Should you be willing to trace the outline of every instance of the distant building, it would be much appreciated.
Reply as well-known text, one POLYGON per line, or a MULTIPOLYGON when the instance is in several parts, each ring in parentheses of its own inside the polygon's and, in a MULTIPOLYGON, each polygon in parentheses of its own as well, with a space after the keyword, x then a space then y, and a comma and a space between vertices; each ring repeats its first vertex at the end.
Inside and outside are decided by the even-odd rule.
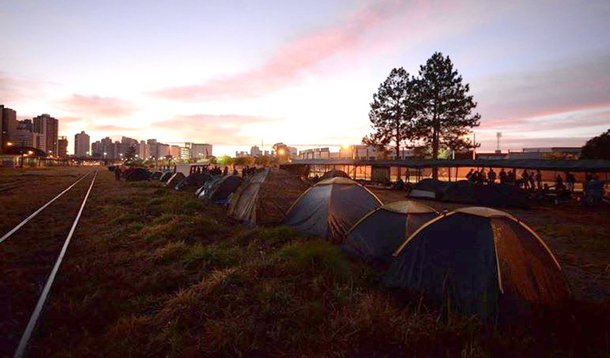
POLYGON ((66 158, 67 156, 68 141, 66 137, 64 136, 62 136, 58 138, 58 152, 57 156, 61 158, 66 158))
POLYGON ((31 132, 33 127, 31 119, 26 119, 21 121, 17 121, 16 129, 11 135, 11 142, 15 145, 27 147, 37 147, 41 140, 34 141, 34 133, 31 132))
POLYGON ((523 148, 521 152, 509 152, 507 155, 507 159, 579 159, 581 152, 582 147, 536 147, 534 148, 523 148))
POLYGON ((90 149, 90 136, 83 131, 75 135, 74 150, 74 155, 79 158, 83 158, 88 156, 91 154, 90 149))
POLYGON ((296 147, 287 146, 289 157, 291 159, 297 158, 298 156, 298 151, 296 147))
POLYGON ((249 156, 249 153, 245 151, 236 151, 235 156, 235 158, 244 158, 249 156))
POLYGON ((56 156, 58 155, 58 120, 48 114, 43 114, 34 118, 33 119, 33 132, 39 133, 43 135, 44 139, 43 143, 37 148, 44 151, 47 155, 56 156))
POLYGON ((250 156, 255 157, 259 157, 263 155, 263 153, 258 146, 254 145, 256 146, 252 146, 250 150, 250 156))
POLYGON ((34 142, 34 134, 31 130, 23 129, 18 129, 10 136, 12 137, 11 141, 14 145, 28 147, 36 147, 40 142, 40 133, 38 139, 38 141, 34 142))
POLYGON ((150 157, 150 152, 148 144, 143 140, 142 139, 139 143, 137 151, 138 156, 141 158, 146 159, 150 157))
POLYGON ((200 159, 207 158, 213 156, 213 148, 211 144, 203 143, 185 143, 186 147, 190 148, 191 154, 191 158, 200 159))
POLYGON ((331 159, 330 150, 327 146, 323 148, 314 148, 300 151, 299 155, 298 156, 299 159, 331 159))
POLYGON ((121 144, 127 144, 125 145, 136 147, 134 146, 138 145, 138 141, 135 139, 123 136, 122 136, 121 140, 121 144))
POLYGON ((101 140, 97 142, 92 145, 92 152, 94 157, 104 159, 113 159, 117 156, 116 154, 117 152, 114 144, 111 138, 106 137, 101 140))
POLYGON ((166 157, 170 155, 170 145, 161 143, 157 143, 157 154, 159 159, 165 158, 166 157))
POLYGON ((185 160, 187 160, 191 159, 191 152, 190 148, 186 147, 180 147, 180 159, 185 160))
MULTIPOLYGON (((16 134, 17 126, 16 111, 12 109, 0 105, 0 140, 2 148, 6 147, 8 143, 13 141, 12 135, 16 134)), ((15 145, 20 145, 19 143, 15 145)))
POLYGON ((181 151, 180 146, 176 145, 171 145, 170 150, 170 155, 175 159, 179 159, 181 151))

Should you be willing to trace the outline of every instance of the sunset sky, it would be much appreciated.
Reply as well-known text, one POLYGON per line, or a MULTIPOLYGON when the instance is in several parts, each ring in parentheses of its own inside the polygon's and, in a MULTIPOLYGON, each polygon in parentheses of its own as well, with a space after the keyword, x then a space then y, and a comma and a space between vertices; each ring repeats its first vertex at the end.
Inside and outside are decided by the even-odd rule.
POLYGON ((450 56, 474 96, 483 119, 475 132, 483 150, 495 150, 495 132, 503 132, 502 150, 536 146, 581 146, 589 138, 610 129, 610 1, 301 1, 111 1, 65 1, 3 0, 0 9, 0 103, 16 110, 20 120, 47 112, 60 120, 60 135, 68 135, 72 152, 75 133, 85 130, 93 138, 129 136, 139 139, 153 138, 170 143, 189 141, 213 143, 215 155, 248 149, 253 144, 282 142, 300 146, 357 143, 370 131, 368 112, 372 96, 393 67, 402 66, 413 75, 436 50, 450 56))

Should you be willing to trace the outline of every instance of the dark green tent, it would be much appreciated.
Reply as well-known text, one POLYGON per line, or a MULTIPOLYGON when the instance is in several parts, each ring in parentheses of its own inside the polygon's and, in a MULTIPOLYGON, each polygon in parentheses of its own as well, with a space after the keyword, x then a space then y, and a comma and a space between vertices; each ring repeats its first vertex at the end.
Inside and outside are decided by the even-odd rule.
POLYGON ((200 192, 199 198, 209 199, 211 201, 217 204, 227 204, 229 201, 229 196, 235 192, 241 184, 243 180, 240 176, 234 175, 230 175, 224 176, 213 177, 204 184, 204 189, 200 192))
POLYGON ((359 220, 371 211, 377 208, 382 204, 376 196, 364 187, 351 179, 337 177, 320 181, 301 195, 288 212, 285 224, 292 226, 301 232, 322 237, 334 242, 342 242, 347 231, 359 220))
POLYGON ((309 185, 298 176, 284 170, 267 168, 258 171, 244 182, 232 197, 228 212, 229 216, 239 221, 247 223, 252 226, 278 224, 284 220, 287 212, 290 207, 309 186, 309 185))
POLYGON ((161 182, 166 183, 173 175, 173 173, 169 171, 165 172, 164 172, 159 179, 161 182))
POLYGON ((489 318, 526 312, 530 307, 538 305, 550 306, 565 301, 569 294, 560 265, 545 244, 535 232, 517 219, 502 211, 480 207, 471 207, 456 210, 432 220, 425 224, 402 244, 395 254, 395 258, 385 278, 387 284, 420 294, 432 301, 452 311, 489 318))
POLYGON ((404 241, 420 227, 430 220, 438 216, 437 211, 427 205, 413 201, 398 201, 383 206, 370 213, 360 220, 348 233, 343 248, 348 253, 365 261, 388 266, 392 259, 392 255, 404 241))

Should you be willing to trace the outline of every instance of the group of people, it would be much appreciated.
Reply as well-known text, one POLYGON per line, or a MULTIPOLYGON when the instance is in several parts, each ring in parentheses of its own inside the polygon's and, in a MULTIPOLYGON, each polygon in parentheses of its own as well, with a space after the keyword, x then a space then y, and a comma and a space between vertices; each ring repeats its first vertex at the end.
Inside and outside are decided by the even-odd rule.
MULTIPOLYGON (((487 172, 483 169, 472 169, 467 173, 466 178, 469 182, 480 185, 487 184, 495 184, 497 179, 502 184, 515 185, 527 190, 544 190, 546 185, 543 181, 541 170, 531 171, 524 169, 521 173, 520 177, 517 177, 516 169, 510 169, 506 171, 504 168, 501 168, 498 174, 491 167, 487 172)), ((575 176, 571 172, 566 172, 565 177, 565 181, 559 173, 555 178, 554 190, 559 191, 566 190, 573 193, 576 180, 575 176)))

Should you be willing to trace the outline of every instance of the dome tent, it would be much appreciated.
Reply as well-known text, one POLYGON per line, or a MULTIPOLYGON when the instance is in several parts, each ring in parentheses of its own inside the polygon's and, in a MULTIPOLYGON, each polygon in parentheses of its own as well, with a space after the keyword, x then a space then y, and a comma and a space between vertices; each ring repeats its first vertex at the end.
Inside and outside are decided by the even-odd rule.
POLYGON ((260 225, 279 224, 285 219, 286 213, 290 207, 309 186, 309 185, 298 176, 281 169, 271 169, 267 168, 258 171, 247 179, 235 193, 232 198, 229 208, 228 215, 233 218, 251 225, 260 225))
POLYGON ((204 184, 204 188, 199 195, 199 198, 207 199, 217 204, 227 204, 229 200, 229 196, 235 192, 243 181, 241 177, 236 175, 231 175, 227 176, 223 176, 213 177, 204 184))
POLYGON ((167 181, 165 185, 169 187, 174 188, 179 182, 185 178, 184 174, 180 172, 176 172, 178 173, 174 173, 167 181))
POLYGON ((438 216, 437 211, 427 205, 413 201, 399 201, 384 205, 365 216, 351 228, 347 235, 343 248, 348 253, 365 261, 387 265, 391 263, 392 255, 404 241, 420 227, 430 220, 438 216))
POLYGON ((366 214, 382 205, 378 198, 366 188, 351 179, 336 177, 319 182, 302 194, 288 211, 285 224, 291 226, 304 233, 319 236, 334 242, 341 242, 349 229, 366 214))
POLYGON ((502 211, 480 207, 460 208, 430 221, 408 238, 395 253, 395 258, 384 280, 388 285, 407 289, 422 294, 434 303, 445 306, 450 310, 469 315, 477 315, 487 318, 526 312, 531 305, 552 305, 566 301, 569 293, 559 264, 548 248, 535 232, 517 219, 502 211))
POLYGON ((164 182, 165 183, 172 177, 173 173, 169 171, 165 171, 159 178, 160 182, 164 182))
POLYGON ((124 175, 126 179, 126 181, 140 181, 149 180, 151 175, 151 174, 147 169, 143 168, 130 168, 125 171, 124 175))
POLYGON ((151 174, 151 179, 154 180, 159 180, 164 173, 160 171, 156 171, 151 174))

